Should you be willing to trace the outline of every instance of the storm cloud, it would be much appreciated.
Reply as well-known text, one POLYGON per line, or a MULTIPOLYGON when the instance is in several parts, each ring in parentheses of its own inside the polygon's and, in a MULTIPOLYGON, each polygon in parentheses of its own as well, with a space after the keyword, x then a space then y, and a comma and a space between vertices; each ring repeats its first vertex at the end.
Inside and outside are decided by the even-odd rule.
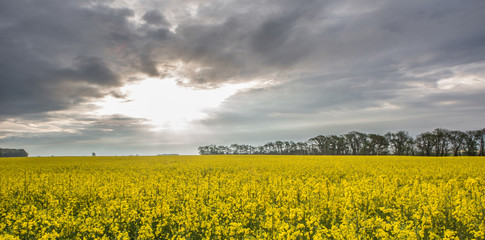
POLYGON ((130 30, 126 19, 134 14, 129 9, 113 9, 97 6, 92 7, 75 5, 75 3, 86 5, 90 2, 42 1, 2 1, 0 8, 0 51, 1 55, 0 60, 0 99, 0 117, 29 113, 38 113, 66 109, 76 104, 104 96, 109 88, 121 86, 122 82, 114 62, 110 58, 109 50, 115 50, 117 45, 121 44, 118 36, 129 34, 130 30))
MULTIPOLYGON (((183 139, 186 149, 193 149, 206 138, 208 143, 253 142, 309 137, 327 132, 340 133, 355 130, 381 132, 403 129, 415 133, 437 127, 456 129, 483 128, 484 112, 485 70, 485 2, 480 0, 460 1, 455 0, 365 1, 278 1, 274 0, 260 1, 117 1, 8 0, 0 2, 0 124, 4 125, 0 139, 3 144, 32 144, 40 137, 49 142, 56 138, 77 142, 79 135, 98 143, 130 136, 132 142, 141 141, 143 135, 156 139, 161 138, 151 131, 148 122, 135 116, 100 116, 93 113, 99 108, 93 103, 108 96, 121 99, 127 96, 118 90, 127 85, 145 78, 175 79, 183 88, 212 89, 228 84, 251 83, 255 86, 238 93, 226 100, 219 108, 207 110, 207 118, 193 122, 195 128, 202 129, 199 134, 179 134, 171 140, 183 139), (75 119, 96 119, 84 122, 77 135, 69 131, 35 133, 35 137, 26 130, 19 130, 20 123, 35 124, 63 122, 62 129, 77 129, 75 119), (114 126, 110 132, 102 131, 100 125, 114 126), (134 132, 121 130, 126 123, 134 132)), ((167 145, 168 141, 156 141, 161 146, 167 145)))

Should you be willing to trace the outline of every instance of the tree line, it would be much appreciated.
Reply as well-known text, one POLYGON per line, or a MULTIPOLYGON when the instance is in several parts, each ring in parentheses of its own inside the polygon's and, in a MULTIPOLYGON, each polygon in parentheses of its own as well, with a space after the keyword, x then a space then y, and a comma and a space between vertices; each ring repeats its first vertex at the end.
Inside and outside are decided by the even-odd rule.
POLYGON ((0 148, 0 157, 28 157, 28 153, 23 149, 12 149, 0 148))
POLYGON ((243 154, 280 155, 405 155, 428 156, 484 156, 485 129, 464 131, 437 128, 435 130, 419 134, 414 138, 405 131, 400 131, 393 133, 389 132, 383 135, 375 134, 369 134, 356 131, 352 131, 341 135, 319 135, 306 141, 281 141, 269 142, 263 145, 256 146, 241 144, 231 144, 230 146, 214 145, 200 146, 198 150, 201 155, 243 154))

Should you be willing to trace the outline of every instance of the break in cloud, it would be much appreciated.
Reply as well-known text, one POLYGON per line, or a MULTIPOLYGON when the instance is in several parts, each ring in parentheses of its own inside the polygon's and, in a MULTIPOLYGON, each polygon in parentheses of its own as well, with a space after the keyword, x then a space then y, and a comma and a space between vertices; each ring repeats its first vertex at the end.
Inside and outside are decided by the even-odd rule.
POLYGON ((94 150, 108 154, 128 154, 127 149, 133 149, 132 153, 151 154, 162 152, 195 153, 198 144, 260 143, 277 139, 306 139, 317 134, 340 133, 356 130, 380 133, 402 129, 415 133, 439 127, 454 129, 468 129, 483 128, 485 93, 485 32, 485 2, 481 0, 383 1, 247 1, 151 1, 120 1, 7 0, 0 3, 0 142, 2 146, 23 147, 35 154, 82 154, 94 150), (251 87, 232 96, 216 109, 207 110, 207 118, 194 120, 183 132, 155 132, 149 121, 133 116, 102 116, 93 113, 100 109, 95 103, 109 96, 129 100, 120 89, 147 77, 175 79, 183 88, 212 89, 228 84, 253 83, 251 87))

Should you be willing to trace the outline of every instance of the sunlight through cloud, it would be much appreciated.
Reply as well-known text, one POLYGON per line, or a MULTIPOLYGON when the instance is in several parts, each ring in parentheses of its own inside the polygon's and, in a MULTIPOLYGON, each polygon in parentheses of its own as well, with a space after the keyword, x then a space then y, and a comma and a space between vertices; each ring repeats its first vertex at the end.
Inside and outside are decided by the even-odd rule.
POLYGON ((199 120, 207 117, 207 111, 217 107, 228 98, 239 91, 253 87, 254 83, 229 84, 215 89, 194 89, 178 86, 175 79, 158 79, 150 78, 145 80, 128 85, 122 88, 121 92, 125 93, 127 97, 123 99, 114 98, 110 96, 105 98, 99 102, 95 103, 100 109, 95 113, 98 115, 108 115, 119 114, 136 118, 142 118, 146 119, 155 126, 155 130, 169 129, 176 130, 180 130, 185 129, 190 122, 195 120, 199 120))

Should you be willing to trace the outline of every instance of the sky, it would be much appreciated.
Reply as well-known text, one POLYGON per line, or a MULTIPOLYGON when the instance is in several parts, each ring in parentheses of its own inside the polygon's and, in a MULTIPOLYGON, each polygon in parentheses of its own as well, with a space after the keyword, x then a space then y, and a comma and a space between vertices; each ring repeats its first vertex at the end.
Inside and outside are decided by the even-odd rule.
POLYGON ((102 155, 116 155, 197 154, 197 146, 210 144, 229 145, 233 143, 258 145, 277 140, 303 141, 318 135, 341 134, 352 131, 381 134, 404 130, 414 135, 440 127, 455 130, 472 130, 485 128, 485 0, 412 0, 400 1, 378 0, 272 0, 210 1, 188 0, 75 0, 1 0, 0 5, 0 148, 24 148, 31 156, 102 155))

